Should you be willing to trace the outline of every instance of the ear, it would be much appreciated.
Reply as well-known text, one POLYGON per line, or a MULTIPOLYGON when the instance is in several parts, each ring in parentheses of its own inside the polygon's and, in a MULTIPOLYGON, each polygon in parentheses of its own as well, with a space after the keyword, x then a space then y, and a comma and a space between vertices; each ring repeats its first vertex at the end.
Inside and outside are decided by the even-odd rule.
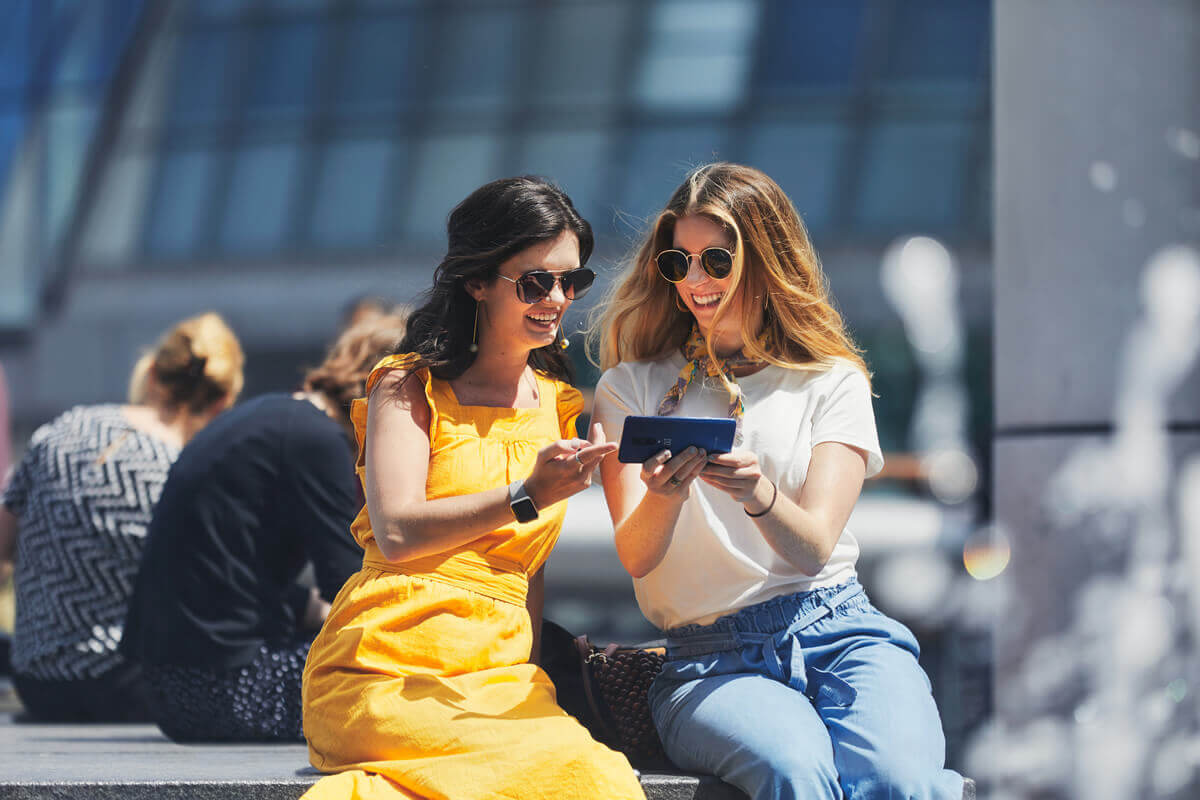
POLYGON ((483 280, 479 278, 472 278, 465 281, 463 285, 466 292, 477 302, 482 301, 485 287, 483 280))

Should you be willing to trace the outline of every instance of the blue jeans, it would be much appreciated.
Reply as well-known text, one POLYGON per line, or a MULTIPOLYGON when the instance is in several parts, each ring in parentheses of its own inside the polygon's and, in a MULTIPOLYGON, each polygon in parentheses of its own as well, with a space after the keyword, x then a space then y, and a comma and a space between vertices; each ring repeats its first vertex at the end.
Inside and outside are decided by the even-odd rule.
POLYGON ((962 798, 963 777, 944 767, 945 740, 929 681, 917 660, 919 648, 909 629, 873 608, 857 579, 842 585, 774 598, 721 618, 709 626, 691 625, 667 631, 667 663, 649 691, 650 709, 669 757, 682 769, 712 774, 742 789, 754 800, 837 798, 962 798))

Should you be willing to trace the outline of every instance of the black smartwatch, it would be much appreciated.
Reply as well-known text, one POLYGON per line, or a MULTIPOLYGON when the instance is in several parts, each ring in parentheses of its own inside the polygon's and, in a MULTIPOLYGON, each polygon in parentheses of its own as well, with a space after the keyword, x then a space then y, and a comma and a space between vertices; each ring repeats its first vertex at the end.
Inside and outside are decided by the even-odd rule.
POLYGON ((508 486, 509 503, 515 518, 518 522, 525 523, 532 522, 538 518, 539 512, 535 504, 526 491, 523 480, 517 480, 508 486))

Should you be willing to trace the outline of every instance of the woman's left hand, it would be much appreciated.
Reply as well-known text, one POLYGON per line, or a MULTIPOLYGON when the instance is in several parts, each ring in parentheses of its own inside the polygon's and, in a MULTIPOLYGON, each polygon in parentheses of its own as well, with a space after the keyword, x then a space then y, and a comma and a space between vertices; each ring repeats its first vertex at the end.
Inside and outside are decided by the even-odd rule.
POLYGON ((734 499, 743 505, 752 501, 760 487, 769 485, 770 481, 765 479, 756 455, 749 451, 734 451, 729 453, 709 455, 707 464, 700 473, 700 479, 730 495, 734 499))

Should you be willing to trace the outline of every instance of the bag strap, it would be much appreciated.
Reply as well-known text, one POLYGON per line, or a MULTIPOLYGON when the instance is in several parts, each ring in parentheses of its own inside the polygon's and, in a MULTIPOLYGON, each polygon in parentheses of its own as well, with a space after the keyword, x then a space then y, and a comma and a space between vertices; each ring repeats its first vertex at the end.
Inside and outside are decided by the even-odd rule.
POLYGON ((617 733, 608 721, 607 717, 602 711, 595 695, 594 678, 591 669, 591 662, 597 658, 610 659, 617 649, 617 645, 611 644, 602 652, 592 645, 586 634, 577 637, 574 641, 580 656, 581 676, 586 698, 589 706, 595 718, 602 727, 610 741, 615 742, 620 741, 617 733))

